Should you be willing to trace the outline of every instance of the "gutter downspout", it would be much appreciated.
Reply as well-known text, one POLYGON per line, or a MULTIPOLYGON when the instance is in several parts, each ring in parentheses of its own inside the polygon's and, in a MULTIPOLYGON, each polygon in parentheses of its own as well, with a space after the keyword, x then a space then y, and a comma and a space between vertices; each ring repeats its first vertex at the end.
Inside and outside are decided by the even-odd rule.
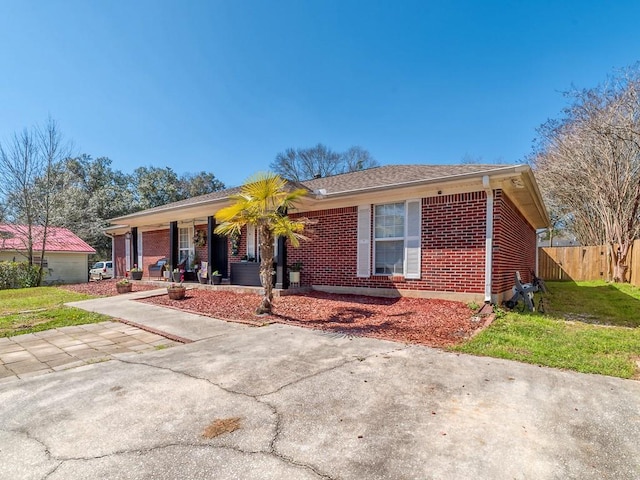
POLYGON ((491 188, 489 176, 485 175, 482 179, 483 185, 487 196, 486 213, 485 251, 485 283, 484 300, 486 304, 490 304, 492 301, 492 265, 493 257, 492 253, 493 239, 493 220, 494 216, 493 212, 494 200, 493 189, 491 188))

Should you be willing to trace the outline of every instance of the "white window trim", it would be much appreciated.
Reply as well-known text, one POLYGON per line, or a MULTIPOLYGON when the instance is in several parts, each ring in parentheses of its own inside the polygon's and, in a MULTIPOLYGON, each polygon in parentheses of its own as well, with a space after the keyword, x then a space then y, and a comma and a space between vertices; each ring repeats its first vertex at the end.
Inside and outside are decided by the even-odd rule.
POLYGON ((178 258, 180 262, 180 251, 188 251, 188 260, 189 260, 185 266, 185 270, 190 270, 190 263, 192 262, 195 255, 195 250, 193 240, 194 232, 192 226, 186 227, 178 227, 178 258), (180 248, 180 230, 187 229, 188 248, 180 248))
POLYGON ((143 243, 142 232, 138 231, 137 240, 137 251, 138 255, 137 262, 136 262, 139 268, 142 269, 143 267, 143 243))
POLYGON ((125 270, 126 272, 130 271, 131 267, 131 241, 129 235, 130 234, 125 234, 124 238, 125 244, 125 270))
POLYGON ((372 209, 371 205, 358 205, 357 222, 357 241, 356 268, 357 278, 369 278, 371 275, 371 252, 372 222, 371 218, 372 214, 372 209))
POLYGON ((257 255, 256 240, 257 234, 257 230, 255 226, 251 224, 247 224, 247 228, 246 231, 247 235, 246 244, 246 253, 247 257, 251 257, 255 260, 258 261, 257 255))
POLYGON ((422 215, 422 203, 421 199, 410 199, 405 202, 405 219, 404 272, 404 277, 408 279, 421 279, 421 267, 422 259, 421 255, 422 215), (415 219, 411 219, 409 213, 409 206, 412 202, 417 204, 417 235, 410 235, 410 221, 415 219), (417 250, 417 265, 409 265, 409 254, 411 249, 417 250), (417 242, 417 247, 408 246, 411 241, 417 242))
POLYGON ((373 245, 373 276, 399 277, 403 277, 407 279, 421 279, 421 253, 422 217, 422 204, 421 199, 409 199, 403 202, 393 202, 381 203, 373 205, 373 220, 371 226, 371 242, 373 245), (404 203, 404 233, 403 237, 386 237, 382 239, 375 238, 375 206, 394 204, 396 203, 404 203), (404 242, 403 251, 403 273, 393 273, 389 274, 376 272, 376 250, 378 242, 393 241, 398 241, 401 240, 404 242), (418 236, 409 236, 409 204, 414 202, 418 204, 418 236), (417 271, 414 273, 408 273, 410 270, 408 262, 409 260, 409 249, 408 240, 417 240, 418 246, 412 248, 417 248, 418 258, 417 271))

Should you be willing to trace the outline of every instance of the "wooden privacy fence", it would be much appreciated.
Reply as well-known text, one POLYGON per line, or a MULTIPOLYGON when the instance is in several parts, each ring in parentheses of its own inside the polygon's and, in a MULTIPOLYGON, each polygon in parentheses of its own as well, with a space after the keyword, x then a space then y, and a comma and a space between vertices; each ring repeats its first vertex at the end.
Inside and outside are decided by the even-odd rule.
MULTIPOLYGON (((545 280, 557 281, 566 280, 582 281, 587 280, 611 280, 611 270, 607 246, 579 246, 577 247, 545 247, 539 248, 538 263, 538 275, 545 280)), ((629 269, 627 273, 627 279, 635 285, 640 285, 640 240, 636 240, 633 245, 628 260, 629 269)))

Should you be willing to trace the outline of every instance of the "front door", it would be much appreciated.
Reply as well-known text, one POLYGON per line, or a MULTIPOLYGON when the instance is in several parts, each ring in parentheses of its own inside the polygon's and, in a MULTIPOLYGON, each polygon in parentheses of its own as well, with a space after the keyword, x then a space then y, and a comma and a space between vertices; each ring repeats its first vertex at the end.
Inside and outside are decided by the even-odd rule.
POLYGON ((211 263, 211 271, 217 271, 221 274, 223 278, 228 278, 228 237, 214 234, 213 247, 213 259, 211 263))

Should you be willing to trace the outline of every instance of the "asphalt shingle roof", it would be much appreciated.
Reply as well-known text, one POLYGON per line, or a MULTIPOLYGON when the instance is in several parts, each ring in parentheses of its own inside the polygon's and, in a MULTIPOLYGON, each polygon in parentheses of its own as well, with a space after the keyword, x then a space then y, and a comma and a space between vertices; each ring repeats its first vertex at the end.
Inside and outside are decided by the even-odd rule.
MULTIPOLYGON (((370 188, 381 188, 405 183, 453 178, 457 176, 483 172, 506 167, 504 165, 472 164, 463 164, 461 165, 387 165, 354 172, 307 180, 300 182, 303 187, 307 188, 312 192, 318 190, 325 190, 327 195, 352 192, 370 188)), ((241 187, 234 187, 144 210, 120 218, 125 219, 131 216, 138 216, 176 209, 182 206, 186 207, 225 199, 240 192, 241 187)))
POLYGON ((505 166, 494 165, 464 164, 462 165, 389 165, 343 174, 304 181, 301 183, 311 190, 325 189, 328 194, 354 191, 371 188, 389 186, 411 182, 444 179, 461 175, 483 172, 505 166))

